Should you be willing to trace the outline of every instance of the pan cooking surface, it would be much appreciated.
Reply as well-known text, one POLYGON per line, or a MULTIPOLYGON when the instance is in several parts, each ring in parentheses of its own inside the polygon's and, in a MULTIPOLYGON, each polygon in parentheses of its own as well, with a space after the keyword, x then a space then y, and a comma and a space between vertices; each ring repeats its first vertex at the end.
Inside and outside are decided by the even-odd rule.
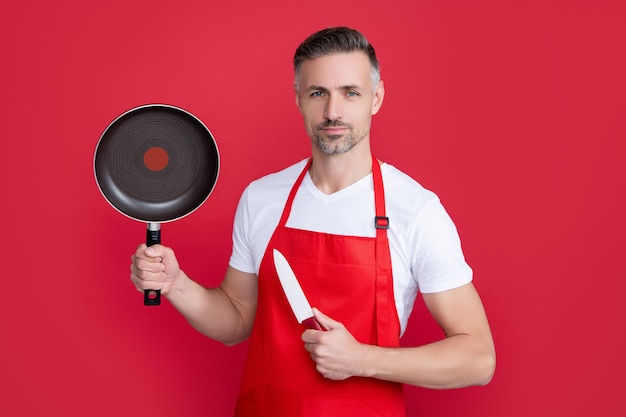
POLYGON ((173 107, 156 105, 142 107, 129 111, 114 121, 103 134, 97 147, 94 165, 96 178, 101 191, 113 206, 126 215, 139 220, 153 222, 164 222, 182 217, 194 210, 206 200, 214 187, 219 169, 219 157, 215 141, 206 127, 191 114, 173 107))

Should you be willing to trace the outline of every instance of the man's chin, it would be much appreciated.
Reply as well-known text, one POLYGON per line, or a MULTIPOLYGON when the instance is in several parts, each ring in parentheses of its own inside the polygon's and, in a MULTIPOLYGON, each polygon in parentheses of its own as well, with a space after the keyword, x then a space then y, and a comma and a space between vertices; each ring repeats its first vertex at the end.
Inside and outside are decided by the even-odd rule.
POLYGON ((319 149, 326 155, 336 155, 343 154, 349 151, 353 146, 349 146, 344 143, 330 143, 322 141, 318 141, 316 144, 319 149))

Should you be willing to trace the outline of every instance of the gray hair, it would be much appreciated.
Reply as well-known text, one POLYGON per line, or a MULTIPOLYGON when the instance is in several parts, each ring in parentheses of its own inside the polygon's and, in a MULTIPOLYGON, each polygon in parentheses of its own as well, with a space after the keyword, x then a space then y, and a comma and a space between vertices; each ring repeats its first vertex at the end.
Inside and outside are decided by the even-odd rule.
POLYGON ((298 90, 301 77, 301 66, 304 61, 336 53, 348 53, 358 51, 364 52, 368 57, 372 66, 370 77, 372 84, 372 88, 375 89, 380 81, 380 66, 374 48, 368 41, 365 36, 358 31, 347 27, 334 27, 321 30, 313 34, 300 44, 295 53, 294 60, 295 85, 298 90))

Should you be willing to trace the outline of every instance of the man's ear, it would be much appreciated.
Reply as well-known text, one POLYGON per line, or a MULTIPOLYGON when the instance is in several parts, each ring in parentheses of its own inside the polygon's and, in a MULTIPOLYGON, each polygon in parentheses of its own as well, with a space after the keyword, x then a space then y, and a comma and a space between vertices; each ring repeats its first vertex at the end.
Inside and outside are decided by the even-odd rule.
POLYGON ((384 99, 385 90, 384 87, 384 81, 380 80, 374 92, 374 97, 372 105, 372 109, 371 114, 373 115, 377 114, 381 107, 384 99))
POLYGON ((295 83, 293 86, 294 90, 295 98, 295 101, 297 106, 301 114, 302 114, 302 112, 300 104, 300 97, 298 87, 295 83))

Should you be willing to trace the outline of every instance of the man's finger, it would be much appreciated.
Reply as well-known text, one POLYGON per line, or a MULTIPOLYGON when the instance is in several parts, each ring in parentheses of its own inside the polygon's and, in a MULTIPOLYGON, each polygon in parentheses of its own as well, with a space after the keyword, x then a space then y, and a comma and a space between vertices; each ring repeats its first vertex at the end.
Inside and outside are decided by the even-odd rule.
POLYGON ((328 330, 331 330, 335 328, 343 327, 343 324, 333 319, 326 315, 316 308, 312 308, 315 318, 322 327, 328 330))

